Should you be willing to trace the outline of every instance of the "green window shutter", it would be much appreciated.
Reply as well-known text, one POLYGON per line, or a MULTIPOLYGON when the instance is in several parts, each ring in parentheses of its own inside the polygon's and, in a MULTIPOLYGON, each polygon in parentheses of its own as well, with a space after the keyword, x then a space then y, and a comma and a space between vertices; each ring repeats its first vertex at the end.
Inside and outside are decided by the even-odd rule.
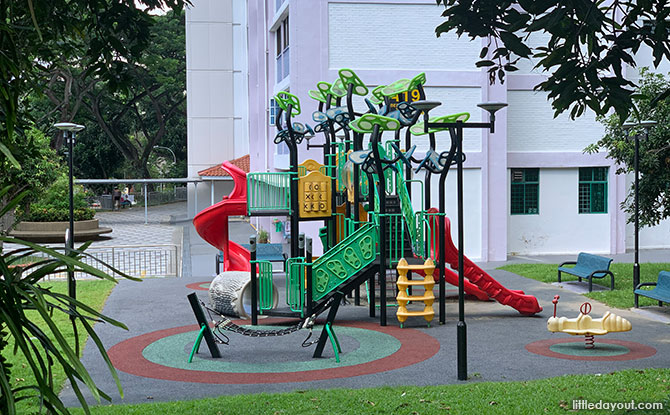
POLYGON ((607 181, 608 171, 608 167, 590 167, 579 169, 578 200, 578 213, 607 213, 607 201, 608 185, 607 181))
POLYGON ((511 214, 539 214, 539 168, 530 168, 528 169, 511 169, 511 214))

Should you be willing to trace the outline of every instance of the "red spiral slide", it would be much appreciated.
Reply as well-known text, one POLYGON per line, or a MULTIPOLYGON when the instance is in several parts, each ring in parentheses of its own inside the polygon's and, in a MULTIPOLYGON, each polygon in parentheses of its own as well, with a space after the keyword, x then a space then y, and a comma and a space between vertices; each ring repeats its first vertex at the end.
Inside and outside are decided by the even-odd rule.
POLYGON ((211 245, 222 251, 224 260, 223 271, 250 271, 250 254, 248 250, 236 243, 229 240, 228 216, 246 215, 247 201, 246 173, 226 160, 221 167, 231 175, 234 181, 234 188, 230 195, 224 196, 223 200, 201 211, 194 217, 193 222, 195 229, 202 238, 211 245))
MULTIPOLYGON (((522 314, 527 315, 532 315, 541 312, 542 308, 534 296, 524 294, 523 291, 513 290, 509 290, 467 258, 464 255, 464 276, 481 290, 500 303, 514 308, 522 314)), ((446 262, 452 268, 458 270, 458 250, 455 246, 451 237, 450 224, 449 219, 445 217, 445 256, 446 262)), ((436 236, 438 228, 437 216, 433 216, 430 222, 433 235, 433 240, 435 240, 434 248, 438 251, 439 240, 436 236)), ((455 275, 445 275, 447 281, 453 284, 452 280, 455 275)), ((438 209, 430 208, 427 213, 437 213, 438 209)), ((466 284, 464 288, 467 290, 471 284, 466 284)), ((455 285, 458 285, 457 275, 455 285)))

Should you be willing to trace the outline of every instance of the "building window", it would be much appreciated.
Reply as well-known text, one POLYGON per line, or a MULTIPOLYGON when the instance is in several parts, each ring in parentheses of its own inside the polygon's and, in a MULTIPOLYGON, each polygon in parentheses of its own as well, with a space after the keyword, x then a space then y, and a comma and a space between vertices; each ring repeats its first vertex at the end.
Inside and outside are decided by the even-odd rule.
POLYGON ((608 167, 590 167, 579 169, 578 208, 580 213, 607 213, 607 185, 608 167))
POLYGON ((269 125, 274 126, 276 123, 276 117, 279 112, 279 106, 273 97, 271 100, 270 98, 269 111, 269 125))
POLYGON ((511 214, 539 214, 539 168, 528 168, 526 169, 511 169, 511 214))
POLYGON ((289 18, 288 16, 280 23, 275 32, 276 44, 276 64, 277 84, 289 75, 290 62, 289 45, 289 18))
POLYGON ((283 4, 286 0, 275 0, 275 12, 279 11, 279 10, 283 4))

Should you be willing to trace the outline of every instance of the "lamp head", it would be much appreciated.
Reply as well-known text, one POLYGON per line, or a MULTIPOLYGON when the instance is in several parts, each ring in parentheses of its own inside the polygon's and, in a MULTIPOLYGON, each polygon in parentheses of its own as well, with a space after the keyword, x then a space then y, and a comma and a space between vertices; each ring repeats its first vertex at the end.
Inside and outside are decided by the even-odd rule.
POLYGON ((415 101, 410 103, 411 106, 420 111, 428 112, 429 111, 436 107, 441 105, 442 103, 438 101, 430 101, 423 100, 419 101, 415 101))
POLYGON ((489 102, 485 103, 481 103, 476 105, 490 113, 490 132, 492 135, 495 131, 495 113, 499 110, 507 106, 507 103, 497 102, 489 102))
POLYGON ((78 132, 84 129, 86 127, 85 126, 77 124, 64 122, 65 123, 58 123, 53 126, 58 129, 63 131, 78 132))
POLYGON ((493 115, 499 110, 509 105, 507 103, 497 102, 489 102, 485 103, 481 103, 476 105, 490 113, 491 116, 495 116, 493 115))
POLYGON ((653 120, 646 120, 642 121, 627 121, 622 124, 622 129, 625 131, 632 131, 630 130, 636 127, 641 127, 644 129, 645 133, 648 133, 649 129, 653 127, 657 124, 657 121, 653 120))

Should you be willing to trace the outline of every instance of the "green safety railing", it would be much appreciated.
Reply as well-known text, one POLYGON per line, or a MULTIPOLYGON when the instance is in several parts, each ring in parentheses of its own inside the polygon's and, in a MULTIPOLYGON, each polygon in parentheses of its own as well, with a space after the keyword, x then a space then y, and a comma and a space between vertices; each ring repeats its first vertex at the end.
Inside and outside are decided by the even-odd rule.
POLYGON ((286 273, 286 301, 288 306, 291 311, 301 313, 301 317, 304 310, 304 296, 305 268, 307 264, 304 257, 287 258, 285 271, 286 273))
POLYGON ((399 197, 401 210, 405 220, 408 224, 408 228, 412 241, 416 241, 418 236, 416 228, 414 211, 407 187, 407 185, 401 173, 396 174, 396 179, 398 182, 397 189, 397 193, 399 197))
POLYGON ((405 253, 410 246, 407 245, 405 236, 408 233, 404 216, 400 213, 387 213, 383 214, 380 214, 378 220, 385 220, 387 224, 386 230, 388 234, 387 241, 387 248, 388 258, 391 267, 396 265, 405 255, 405 253))
POLYGON ((249 263, 257 265, 259 297, 259 304, 260 314, 263 314, 263 311, 274 309, 274 294, 273 273, 272 264, 270 261, 262 260, 256 260, 249 263))
POLYGON ((290 207, 290 182, 293 172, 257 172, 247 174, 247 209, 249 213, 267 211, 289 211, 290 207))
POLYGON ((314 262, 312 268, 312 297, 315 302, 322 298, 357 274, 375 260, 377 256, 378 227, 371 223, 365 223, 355 232, 347 238, 341 241, 314 262))
POLYGON ((429 257, 435 261, 437 261, 437 250, 439 238, 438 230, 439 224, 439 216, 446 216, 446 214, 437 212, 433 213, 429 213, 425 211, 421 211, 416 213, 417 219, 417 223, 421 228, 424 236, 425 250, 423 257, 428 258, 429 257))

